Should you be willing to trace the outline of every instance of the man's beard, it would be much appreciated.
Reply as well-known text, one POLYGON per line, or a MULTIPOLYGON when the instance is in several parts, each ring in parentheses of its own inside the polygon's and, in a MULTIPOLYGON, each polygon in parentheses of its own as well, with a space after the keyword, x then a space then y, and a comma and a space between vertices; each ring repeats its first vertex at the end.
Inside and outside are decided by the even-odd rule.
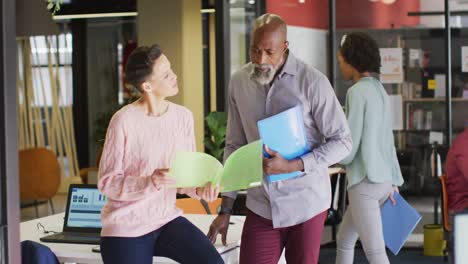
POLYGON ((276 69, 277 68, 272 65, 266 64, 257 64, 253 63, 253 69, 251 73, 251 77, 257 82, 262 85, 265 85, 270 83, 273 79, 275 77, 276 69), (269 69, 265 72, 263 72, 259 69, 269 69))

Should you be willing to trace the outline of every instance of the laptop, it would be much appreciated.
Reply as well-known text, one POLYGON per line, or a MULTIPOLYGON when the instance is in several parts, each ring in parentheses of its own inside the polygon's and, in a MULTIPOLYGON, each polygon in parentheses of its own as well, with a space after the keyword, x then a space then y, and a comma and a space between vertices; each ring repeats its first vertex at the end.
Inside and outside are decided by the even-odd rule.
POLYGON ((63 243, 86 244, 100 244, 101 220, 101 210, 105 203, 107 198, 99 192, 96 185, 78 184, 70 184, 69 189, 63 227, 63 232, 39 238, 43 242, 63 243))
POLYGON ((455 214, 454 219, 453 232, 454 230, 454 256, 455 264, 460 264, 465 263, 468 259, 468 250, 467 252, 468 244, 468 210, 455 214))

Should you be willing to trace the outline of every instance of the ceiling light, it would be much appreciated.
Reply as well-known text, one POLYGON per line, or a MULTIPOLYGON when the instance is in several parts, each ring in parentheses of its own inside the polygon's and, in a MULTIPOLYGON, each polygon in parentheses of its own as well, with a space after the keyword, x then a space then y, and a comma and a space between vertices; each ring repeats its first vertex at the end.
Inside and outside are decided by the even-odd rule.
POLYGON ((201 9, 201 13, 215 13, 215 9, 201 9))
POLYGON ((101 13, 81 14, 59 15, 55 15, 53 16, 53 20, 78 19, 91 18, 96 18, 115 17, 123 17, 136 16, 139 14, 136 12, 119 12, 117 13, 101 13))

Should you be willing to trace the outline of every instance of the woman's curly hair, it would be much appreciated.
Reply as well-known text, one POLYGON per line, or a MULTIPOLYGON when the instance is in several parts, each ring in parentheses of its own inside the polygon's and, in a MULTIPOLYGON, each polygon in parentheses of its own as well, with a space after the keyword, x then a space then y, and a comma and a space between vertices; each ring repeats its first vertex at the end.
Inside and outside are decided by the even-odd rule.
POLYGON ((341 54, 345 61, 352 66, 357 70, 362 73, 367 71, 371 72, 380 73, 381 59, 379 49, 377 44, 375 40, 368 35, 362 32, 353 32, 349 34, 346 34, 343 38, 340 49, 341 54))

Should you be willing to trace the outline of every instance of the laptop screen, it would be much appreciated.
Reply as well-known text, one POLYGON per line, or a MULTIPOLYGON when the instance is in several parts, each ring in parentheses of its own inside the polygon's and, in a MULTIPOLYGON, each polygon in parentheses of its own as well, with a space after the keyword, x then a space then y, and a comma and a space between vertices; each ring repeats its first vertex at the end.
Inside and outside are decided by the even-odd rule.
POLYGON ((101 215, 100 217, 101 210, 104 205, 106 201, 106 197, 99 192, 97 188, 89 187, 77 187, 76 185, 70 188, 71 193, 69 197, 68 217, 66 225, 68 227, 77 228, 101 228, 101 215))
POLYGON ((468 247, 468 212, 463 212, 465 213, 460 213, 455 215, 454 220, 454 240, 455 262, 456 264, 461 263, 465 263, 468 258, 468 251, 466 250, 468 247))

